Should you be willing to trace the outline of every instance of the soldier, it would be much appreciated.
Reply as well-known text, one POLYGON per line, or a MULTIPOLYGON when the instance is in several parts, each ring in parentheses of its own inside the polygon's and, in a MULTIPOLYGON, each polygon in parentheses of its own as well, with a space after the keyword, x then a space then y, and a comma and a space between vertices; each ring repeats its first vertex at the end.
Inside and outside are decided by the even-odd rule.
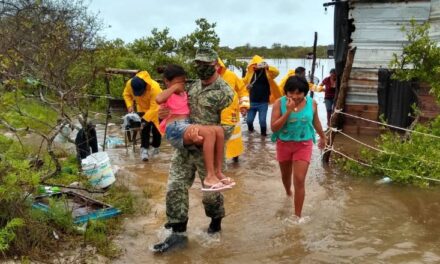
MULTIPOLYGON (((187 241, 187 236, 183 233, 186 231, 188 219, 188 190, 194 182, 196 170, 202 182, 206 175, 202 149, 192 146, 191 147, 182 149, 176 149, 171 161, 171 165, 167 187, 166 202, 167 223, 164 227, 173 229, 171 235, 162 242, 154 245, 153 250, 156 252, 164 252, 187 241)), ((200 79, 191 85, 186 89, 188 93, 188 101, 190 108, 190 122, 194 124, 209 125, 220 125, 221 121, 220 119, 222 110, 231 104, 234 96, 234 93, 227 83, 221 78, 217 72, 219 67, 218 62, 218 56, 216 52, 208 48, 200 48, 197 52, 194 62, 197 74, 200 79)), ((205 208, 205 214, 212 219, 208 229, 208 233, 215 233, 221 231, 221 223, 222 219, 225 215, 225 211, 223 205, 223 194, 216 192, 207 192, 203 194, 203 204, 205 208)), ((229 138, 232 132, 233 126, 232 129, 225 129, 225 141, 229 138)), ((200 137, 196 129, 191 132, 195 142, 200 137)), ((166 116, 167 112, 162 114, 166 116)))

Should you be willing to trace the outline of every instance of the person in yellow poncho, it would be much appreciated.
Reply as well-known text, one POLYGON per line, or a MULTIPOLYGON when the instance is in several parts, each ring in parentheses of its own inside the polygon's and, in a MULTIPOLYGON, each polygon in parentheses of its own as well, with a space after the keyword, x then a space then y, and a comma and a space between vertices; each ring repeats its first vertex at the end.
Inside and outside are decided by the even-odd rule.
POLYGON ((249 63, 247 69, 247 73, 243 80, 250 94, 250 108, 247 117, 247 124, 249 132, 253 132, 254 130, 253 122, 258 111, 260 128, 262 136, 267 136, 267 122, 266 124, 268 105, 273 103, 277 99, 282 96, 282 92, 279 88, 275 80, 279 73, 278 69, 273 66, 269 66, 263 59, 262 57, 255 55, 249 63))
POLYGON ((158 113, 159 107, 155 100, 156 96, 162 91, 158 83, 152 79, 147 71, 141 71, 134 76, 134 77, 127 81, 123 92, 123 96, 127 109, 129 113, 135 112, 143 112, 141 127, 142 127, 141 134, 141 159, 146 162, 150 157, 159 153, 159 149, 161 142, 161 135, 158 129, 159 125, 158 113), (150 136, 150 132, 152 132, 153 138, 152 145, 153 149, 149 154, 150 136), (136 109, 134 109, 134 102, 136 105, 136 109))
POLYGON ((244 84, 242 80, 233 72, 226 67, 219 57, 218 62, 220 67, 218 71, 221 76, 228 84, 234 92, 234 98, 232 104, 221 112, 221 121, 222 125, 235 126, 231 136, 227 142, 225 155, 227 159, 233 158, 235 162, 238 162, 238 157, 243 153, 244 149, 242 138, 241 128, 240 123, 240 113, 245 115, 250 106, 249 101, 249 93, 244 84))
MULTIPOLYGON (((289 70, 288 72, 283 78, 280 82, 279 85, 280 90, 285 94, 284 91, 284 87, 286 83, 288 78, 292 76, 296 76, 304 78, 306 77, 305 68, 303 67, 298 67, 294 70, 289 70)), ((308 82, 310 94, 310 95, 313 99, 313 92, 319 92, 323 91, 323 86, 320 85, 318 86, 315 84, 311 82, 308 82)))

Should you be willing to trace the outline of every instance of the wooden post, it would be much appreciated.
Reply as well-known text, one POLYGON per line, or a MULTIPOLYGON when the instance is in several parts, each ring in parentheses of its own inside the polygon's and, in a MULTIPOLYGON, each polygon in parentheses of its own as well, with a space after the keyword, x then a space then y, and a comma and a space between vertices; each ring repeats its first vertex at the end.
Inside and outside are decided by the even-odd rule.
POLYGON ((313 55, 312 62, 312 66, 310 80, 313 84, 314 82, 314 78, 316 63, 316 53, 317 41, 318 35, 316 31, 314 34, 313 55))
MULTIPOLYGON (((314 84, 314 78, 316 63, 316 53, 317 41, 318 35, 316 31, 314 34, 313 55, 312 62, 311 76, 310 74, 310 82, 314 84)), ((310 93, 310 94, 313 99, 314 94, 312 90, 310 93)))
MULTIPOLYGON (((103 144, 103 151, 105 151, 106 145, 106 141, 107 131, 110 114, 110 100, 111 99, 107 98, 107 104, 106 118, 104 135, 103 144)), ((107 96, 110 96, 110 86, 109 75, 107 74, 105 74, 105 85, 106 83, 107 96)))
MULTIPOLYGON (((335 102, 334 109, 338 109, 343 111, 345 107, 345 101, 348 90, 348 82, 350 77, 354 56, 356 51, 356 47, 351 47, 347 55, 347 59, 341 81, 341 85, 339 91, 338 96, 335 102)), ((341 115, 337 113, 333 113, 330 122, 330 128, 336 128, 342 121, 341 115)), ((336 133, 331 131, 329 140, 328 144, 331 148, 333 146, 334 140, 336 133)), ((330 158, 331 151, 329 151, 323 154, 323 162, 328 163, 330 158)))

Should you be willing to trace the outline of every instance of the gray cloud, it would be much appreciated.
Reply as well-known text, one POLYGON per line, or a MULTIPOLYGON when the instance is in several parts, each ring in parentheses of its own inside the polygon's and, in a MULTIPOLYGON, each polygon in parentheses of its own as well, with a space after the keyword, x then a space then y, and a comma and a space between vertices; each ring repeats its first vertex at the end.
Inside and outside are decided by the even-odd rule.
POLYGON ((103 0, 92 0, 89 7, 92 12, 100 12, 99 16, 107 27, 101 33, 108 39, 122 38, 126 43, 148 35, 154 27, 161 29, 168 27, 172 36, 177 39, 191 32, 196 28, 195 20, 202 17, 206 18, 209 22, 217 24, 216 31, 220 38, 222 46, 236 47, 249 43, 253 46, 265 46, 270 47, 274 42, 292 46, 303 45, 313 45, 313 32, 318 31, 318 44, 323 45, 331 44, 333 40, 333 16, 331 10, 325 16, 322 4, 327 1, 319 0, 302 1, 298 0, 283 0, 273 1, 261 0, 243 1, 225 0, 219 1, 197 0, 127 0, 123 1, 103 0))

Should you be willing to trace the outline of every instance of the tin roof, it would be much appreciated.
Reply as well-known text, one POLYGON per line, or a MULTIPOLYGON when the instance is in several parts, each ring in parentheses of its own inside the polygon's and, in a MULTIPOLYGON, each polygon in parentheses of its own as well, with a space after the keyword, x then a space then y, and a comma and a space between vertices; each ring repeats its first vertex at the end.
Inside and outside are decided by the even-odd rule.
POLYGON ((360 104, 365 105, 378 103, 377 97, 378 73, 378 68, 388 68, 393 54, 401 55, 403 45, 407 43, 406 38, 406 33, 402 30, 402 26, 408 25, 411 19, 421 23, 428 21, 432 24, 430 34, 432 38, 440 42, 440 0, 424 1, 419 0, 407 1, 373 1, 349 0, 350 7, 349 18, 354 19, 355 30, 351 36, 352 41, 349 45, 357 47, 349 82, 350 89, 346 100, 347 104, 360 104))
POLYGON ((431 3, 431 7, 429 21, 431 25, 430 35, 431 39, 436 40, 439 44, 440 42, 440 0, 432 0, 431 3))
POLYGON ((356 55, 353 64, 353 68, 387 68, 394 53, 400 54, 402 50, 402 46, 406 43, 406 34, 401 29, 403 25, 407 25, 412 18, 421 23, 429 19, 431 4, 429 1, 409 1, 405 2, 382 3, 360 2, 351 3, 354 8, 350 10, 349 16, 354 19, 354 23, 356 28, 351 37, 354 41, 350 44, 357 47, 356 55))

